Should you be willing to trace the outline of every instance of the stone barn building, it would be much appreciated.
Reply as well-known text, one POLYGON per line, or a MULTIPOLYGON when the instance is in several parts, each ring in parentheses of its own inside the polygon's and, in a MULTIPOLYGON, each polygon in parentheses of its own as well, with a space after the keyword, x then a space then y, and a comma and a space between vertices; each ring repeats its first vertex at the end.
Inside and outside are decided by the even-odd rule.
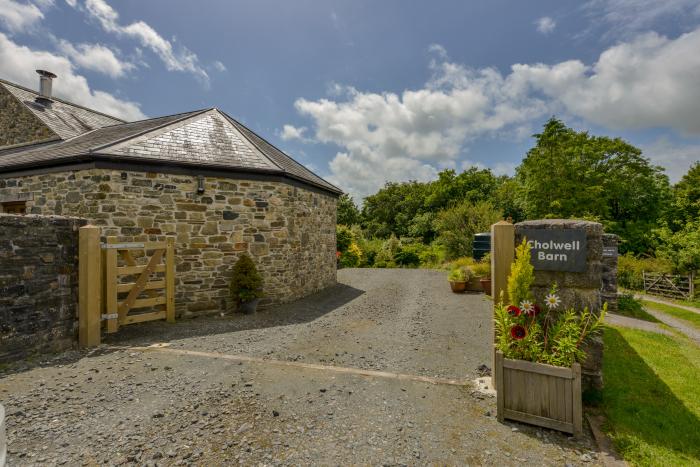
POLYGON ((220 311, 228 305, 228 279, 233 262, 244 252, 250 255, 265 278, 265 304, 292 301, 336 283, 335 232, 337 198, 341 191, 297 162, 245 126, 218 109, 213 108, 133 122, 128 122, 51 96, 52 74, 41 71, 40 93, 0 79, 0 209, 4 212, 82 217, 101 227, 104 236, 118 236, 121 242, 161 240, 166 236, 176 236, 176 299, 178 316, 220 311))

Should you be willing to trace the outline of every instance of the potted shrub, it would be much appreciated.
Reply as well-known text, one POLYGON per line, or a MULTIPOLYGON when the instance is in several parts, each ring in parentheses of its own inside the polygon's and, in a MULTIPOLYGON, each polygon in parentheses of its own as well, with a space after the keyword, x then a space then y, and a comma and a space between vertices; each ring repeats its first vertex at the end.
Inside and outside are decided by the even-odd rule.
POLYGON ((490 296, 492 288, 491 283, 491 262, 490 253, 483 256, 479 263, 482 267, 483 277, 481 277, 480 282, 482 288, 485 294, 490 296))
POLYGON ((542 309, 534 302, 530 289, 534 278, 533 267, 530 262, 530 247, 524 242, 517 249, 507 287, 511 304, 500 303, 495 310, 496 355, 495 362, 495 385, 497 392, 497 412, 499 421, 510 419, 575 434, 582 433, 581 364, 587 356, 581 345, 600 330, 607 304, 598 316, 586 309, 580 312, 572 309, 561 310, 556 284, 553 284, 542 309))
POLYGON ((230 293, 233 300, 237 304, 240 311, 246 314, 250 314, 254 313, 263 294, 262 290, 263 280, 251 258, 247 255, 243 254, 234 265, 230 288, 230 293))
POLYGON ((471 266, 470 269, 472 273, 472 277, 467 285, 467 290, 474 292, 480 292, 484 291, 482 283, 486 278, 490 278, 490 265, 482 262, 478 262, 471 266))
POLYGON ((469 280, 468 269, 464 267, 454 267, 450 272, 448 278, 451 288, 454 293, 462 293, 466 290, 467 281, 469 280))

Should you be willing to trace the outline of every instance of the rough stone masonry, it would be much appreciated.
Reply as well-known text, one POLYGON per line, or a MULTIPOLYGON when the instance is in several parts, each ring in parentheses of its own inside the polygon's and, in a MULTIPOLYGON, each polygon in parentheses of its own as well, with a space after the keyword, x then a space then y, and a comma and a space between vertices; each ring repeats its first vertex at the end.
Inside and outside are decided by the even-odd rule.
MULTIPOLYGON (((535 270, 535 278, 532 289, 537 303, 544 303, 544 299, 554 282, 557 282, 563 309, 573 308, 580 311, 587 307, 594 312, 598 313, 604 303, 603 299, 612 301, 611 306, 616 309, 616 255, 613 259, 603 256, 603 246, 616 247, 616 240, 614 236, 606 236, 600 223, 586 221, 550 219, 546 220, 527 221, 515 224, 515 235, 516 247, 523 241, 525 231, 536 229, 562 230, 569 229, 584 231, 587 248, 585 266, 582 272, 535 270)), ((593 339, 587 347, 588 359, 582 366, 584 387, 602 388, 602 361, 603 345, 601 336, 593 339)))
POLYGON ((257 180, 253 178, 204 177, 204 193, 198 193, 199 182, 197 176, 102 169, 75 170, 0 179, 0 200, 21 196, 26 201, 27 212, 34 214, 79 216, 102 228, 102 236, 118 236, 121 242, 162 240, 167 236, 176 236, 176 307, 178 316, 231 310, 231 303, 228 297, 229 278, 232 266, 241 253, 249 253, 265 279, 263 304, 289 302, 336 283, 335 234, 336 196, 285 180, 257 180))
POLYGON ((34 353, 57 351, 69 348, 73 345, 77 328, 78 228, 87 222, 83 219, 65 217, 23 216, 0 214, 0 308, 0 363, 26 358, 34 353))

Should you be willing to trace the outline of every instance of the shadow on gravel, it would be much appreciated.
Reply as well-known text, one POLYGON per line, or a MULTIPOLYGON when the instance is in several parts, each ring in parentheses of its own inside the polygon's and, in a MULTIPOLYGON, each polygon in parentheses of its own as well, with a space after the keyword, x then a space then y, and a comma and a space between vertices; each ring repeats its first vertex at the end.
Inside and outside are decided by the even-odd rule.
POLYGON ((281 305, 273 305, 252 315, 234 314, 184 319, 173 324, 157 321, 122 327, 117 334, 103 335, 103 342, 110 345, 149 345, 178 339, 284 326, 309 322, 317 319, 345 305, 366 292, 339 282, 338 284, 296 301, 281 305))

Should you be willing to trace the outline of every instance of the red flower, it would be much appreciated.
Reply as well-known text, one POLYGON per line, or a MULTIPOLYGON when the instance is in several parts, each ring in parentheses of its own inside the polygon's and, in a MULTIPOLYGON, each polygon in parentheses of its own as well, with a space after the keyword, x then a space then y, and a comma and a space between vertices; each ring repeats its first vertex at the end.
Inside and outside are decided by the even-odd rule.
POLYGON ((513 325, 515 326, 511 327, 510 333, 512 338, 517 340, 521 340, 527 336, 527 330, 521 325, 513 325))
POLYGON ((336 251, 336 257, 338 260, 341 256, 341 252, 340 251, 336 251))
POLYGON ((507 312, 511 315, 517 317, 521 315, 522 311, 517 306, 513 305, 509 305, 507 309, 507 312))

